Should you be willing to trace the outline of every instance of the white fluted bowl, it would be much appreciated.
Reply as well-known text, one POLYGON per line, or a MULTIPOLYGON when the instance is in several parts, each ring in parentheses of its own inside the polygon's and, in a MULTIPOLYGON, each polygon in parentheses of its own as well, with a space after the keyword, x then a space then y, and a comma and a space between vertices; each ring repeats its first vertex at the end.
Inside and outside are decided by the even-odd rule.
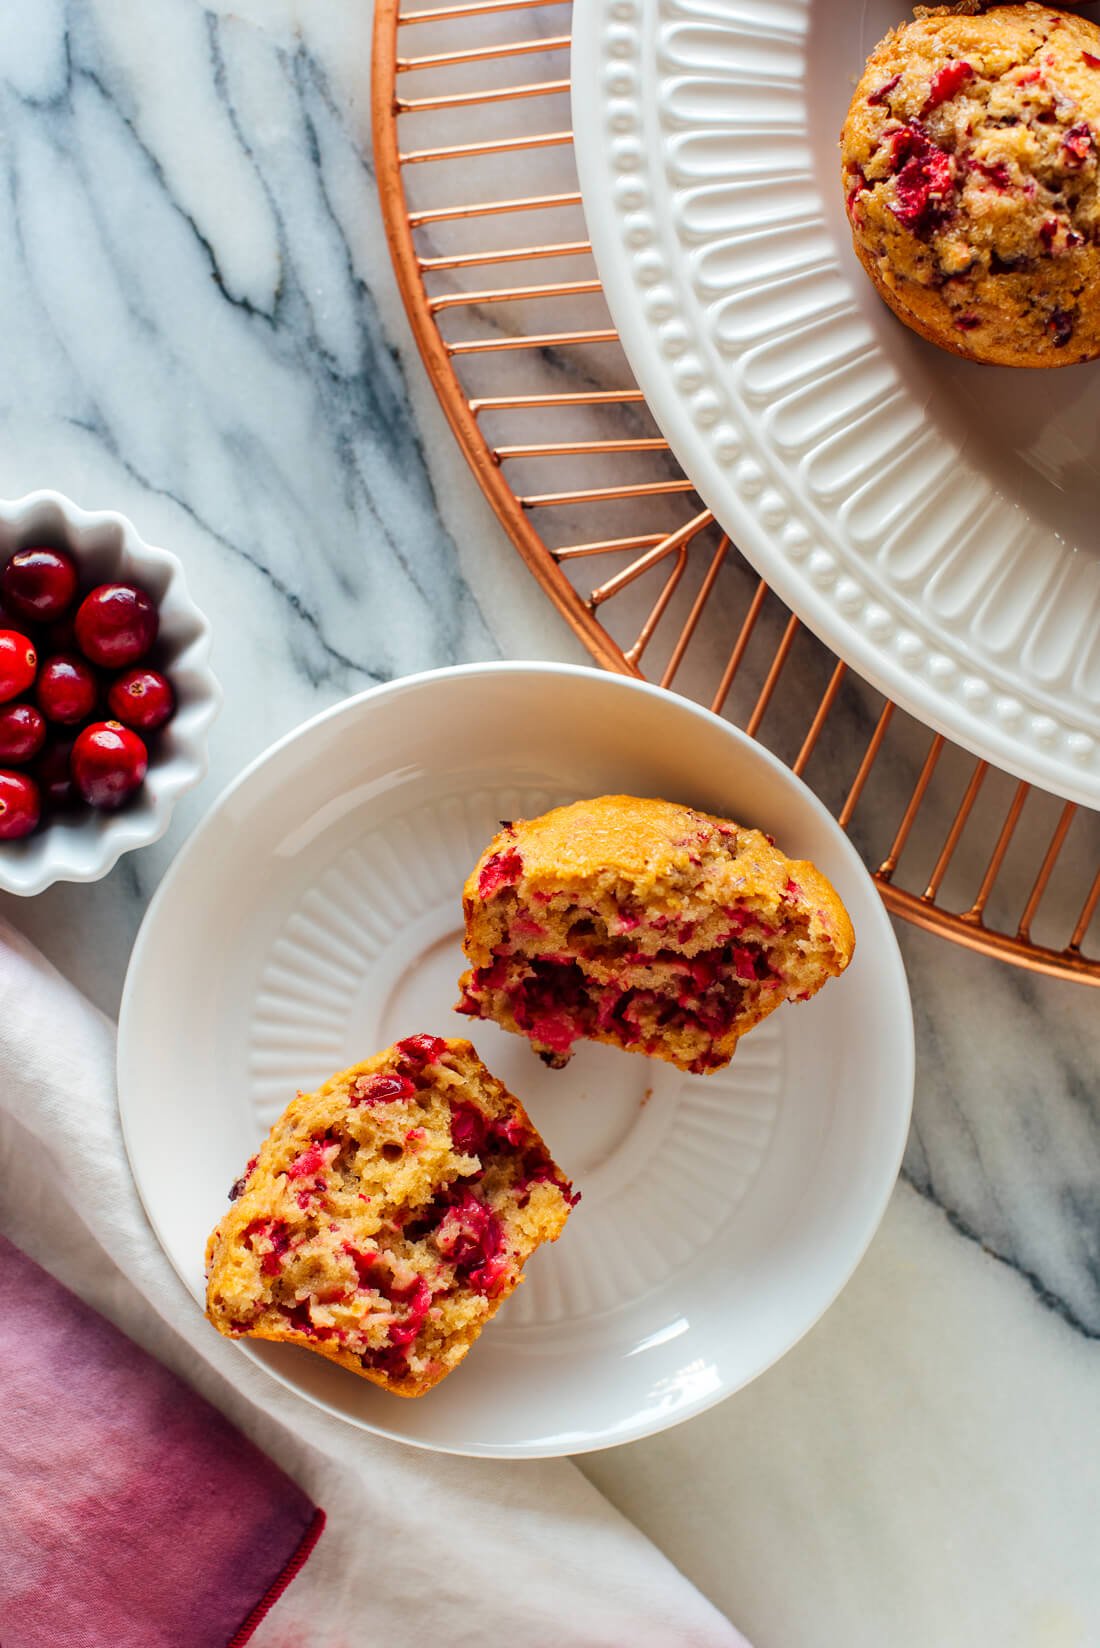
POLYGON ((0 842, 0 888, 20 896, 36 895, 57 881, 91 882, 105 876, 124 853, 152 843, 165 834, 178 798, 202 779, 206 771, 208 730, 221 704, 221 689, 209 666, 210 625, 188 594, 182 566, 174 554, 144 543, 129 520, 113 511, 85 511, 57 492, 42 490, 12 501, 0 500, 0 567, 19 549, 42 544, 70 551, 79 566, 82 592, 104 582, 132 582, 140 586, 156 604, 160 621, 157 665, 169 677, 177 697, 176 715, 154 738, 146 781, 131 802, 117 814, 82 808, 57 815, 23 840, 0 842))

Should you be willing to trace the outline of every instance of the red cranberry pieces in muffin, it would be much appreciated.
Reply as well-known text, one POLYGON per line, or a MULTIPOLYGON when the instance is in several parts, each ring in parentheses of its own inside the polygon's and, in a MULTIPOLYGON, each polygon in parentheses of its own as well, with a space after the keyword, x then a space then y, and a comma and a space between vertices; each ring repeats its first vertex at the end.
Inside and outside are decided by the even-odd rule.
POLYGON ((24 703, 10 703, 0 707, 0 766, 19 765, 31 760, 39 753, 45 743, 46 725, 44 717, 34 706, 24 703))
POLYGON ((548 1065, 564 1066, 578 1040, 590 1039, 660 1058, 698 1074, 727 1065, 741 1036, 786 999, 805 999, 846 966, 854 947, 850 922, 832 887, 812 865, 791 862, 763 835, 693 809, 658 800, 611 795, 556 809, 537 820, 516 822, 491 842, 464 887, 465 951, 471 965, 460 981, 459 1011, 525 1036, 548 1065), (496 868, 508 858, 507 880, 496 868))
POLYGON ((315 1094, 298 1094, 230 1192, 233 1204, 208 1243, 207 1315, 222 1333, 286 1341, 305 1347, 402 1396, 420 1396, 456 1367, 498 1307, 521 1280, 524 1265, 541 1242, 556 1240, 577 1198, 518 1101, 486 1070, 468 1042, 418 1034, 332 1079, 315 1094))
POLYGON ((30 834, 38 824, 41 810, 41 797, 38 785, 33 778, 25 773, 0 770, 0 840, 15 840, 30 834))

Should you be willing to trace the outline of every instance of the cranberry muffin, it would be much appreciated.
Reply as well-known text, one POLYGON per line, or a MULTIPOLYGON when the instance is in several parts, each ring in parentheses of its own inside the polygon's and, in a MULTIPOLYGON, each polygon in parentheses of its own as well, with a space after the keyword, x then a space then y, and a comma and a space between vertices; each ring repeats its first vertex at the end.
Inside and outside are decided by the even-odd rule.
POLYGON ((296 1096, 230 1193, 232 1203, 207 1245, 207 1317, 222 1334, 298 1344, 403 1397, 421 1396, 459 1364, 488 1321, 521 1280, 525 1262, 542 1243, 557 1239, 578 1196, 555 1164, 521 1104, 489 1073, 467 1041, 416 1035, 334 1077, 314 1093, 296 1096))
POLYGON ((848 965, 855 945, 849 917, 829 881, 809 863, 789 861, 762 833, 667 801, 607 795, 559 808, 535 820, 506 823, 485 851, 464 887, 465 951, 471 965, 460 981, 458 1010, 526 1036, 547 1064, 564 1066, 577 1039, 591 1039, 663 1059, 689 1072, 706 1073, 728 1064, 741 1037, 785 1000, 806 1000, 848 965))
POLYGON ((945 349, 984 363, 1051 368, 1100 356, 1100 27, 1077 15, 1032 3, 997 7, 981 15, 930 14, 892 31, 873 53, 851 104, 841 140, 846 201, 855 250, 881 296, 907 326, 945 349))

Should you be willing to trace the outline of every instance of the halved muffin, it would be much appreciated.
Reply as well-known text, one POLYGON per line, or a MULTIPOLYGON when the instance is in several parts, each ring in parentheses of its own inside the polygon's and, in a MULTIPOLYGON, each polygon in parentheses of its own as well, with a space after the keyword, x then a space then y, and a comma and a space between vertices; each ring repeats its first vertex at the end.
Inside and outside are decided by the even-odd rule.
POLYGON ((851 922, 833 887, 812 864, 786 858, 762 833, 667 801, 617 795, 577 802, 530 821, 507 822, 486 849, 464 887, 465 951, 471 965, 460 981, 458 1010, 526 1036, 546 1063, 561 1067, 578 1039, 590 1039, 659 1057, 693 1073, 712 1071, 730 1062, 740 1038, 785 1000, 806 1000, 848 965, 855 945, 851 922))
POLYGON ((233 1204, 207 1243, 207 1316, 220 1333, 299 1344, 402 1396, 420 1396, 456 1367, 491 1317, 522 1279, 524 1263, 543 1242, 556 1240, 578 1196, 556 1165, 523 1107, 483 1065, 469 1042, 418 1034, 334 1077, 314 1094, 297 1094, 230 1193, 233 1204))

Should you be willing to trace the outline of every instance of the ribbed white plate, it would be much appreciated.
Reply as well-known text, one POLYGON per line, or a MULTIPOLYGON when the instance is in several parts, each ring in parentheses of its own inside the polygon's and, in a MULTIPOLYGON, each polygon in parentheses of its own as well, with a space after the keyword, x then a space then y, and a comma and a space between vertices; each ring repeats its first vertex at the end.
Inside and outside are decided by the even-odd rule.
POLYGON ((896 0, 578 0, 573 17, 573 112, 577 159, 590 235, 610 308, 637 379, 678 460, 741 549, 789 606, 836 652, 913 714, 992 762, 1070 799, 1100 807, 1100 363, 1038 373, 985 367, 953 358, 907 332, 879 302, 852 253, 840 189, 837 137, 856 80, 874 43, 912 10, 896 0))
POLYGON ((120 1109, 135 1177, 157 1234, 196 1299, 202 1298, 204 1238, 225 1210, 227 1190, 291 1095, 407 1034, 468 1035, 490 1067, 519 1095, 583 1197, 559 1242, 533 1256, 525 1281, 454 1375, 421 1401, 401 1401, 298 1348, 246 1345, 243 1349, 283 1382, 354 1423, 431 1448, 514 1456, 582 1451, 660 1429, 729 1394, 781 1355, 814 1322, 856 1265, 887 1202, 905 1140, 912 1083, 912 1031, 904 976, 889 921, 854 850, 826 811, 783 766, 720 719, 659 690, 587 670, 545 664, 465 667, 393 684, 339 705, 275 746, 223 796, 167 874, 136 943, 120 1021, 120 1109), (523 1039, 455 1015, 464 880, 501 818, 536 814, 559 801, 616 790, 678 797, 762 826, 795 855, 814 858, 836 882, 857 926, 857 956, 847 973, 808 1005, 783 1007, 747 1038, 729 1069, 702 1079, 612 1048, 583 1045, 564 1071, 547 1071, 523 1039))

